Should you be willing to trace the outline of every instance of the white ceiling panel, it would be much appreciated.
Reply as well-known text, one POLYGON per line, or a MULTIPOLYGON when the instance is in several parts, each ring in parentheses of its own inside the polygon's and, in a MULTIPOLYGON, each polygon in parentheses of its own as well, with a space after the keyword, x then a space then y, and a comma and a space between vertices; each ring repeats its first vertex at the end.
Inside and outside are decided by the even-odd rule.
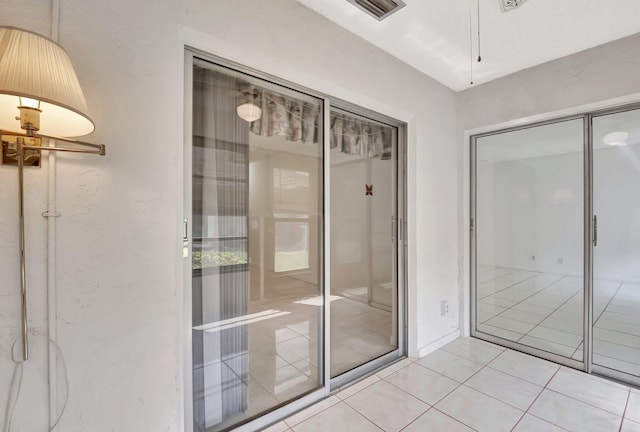
MULTIPOLYGON (((482 63, 474 62, 473 73, 475 86, 536 65, 640 32, 640 0, 528 0, 516 9, 503 13, 499 0, 479 0, 482 63)), ((297 0, 301 3, 456 91, 470 87, 470 59, 477 57, 477 29, 476 0, 405 0, 407 6, 382 21, 378 21, 346 0, 297 0), (473 42, 473 53, 470 52, 470 35, 473 42)))

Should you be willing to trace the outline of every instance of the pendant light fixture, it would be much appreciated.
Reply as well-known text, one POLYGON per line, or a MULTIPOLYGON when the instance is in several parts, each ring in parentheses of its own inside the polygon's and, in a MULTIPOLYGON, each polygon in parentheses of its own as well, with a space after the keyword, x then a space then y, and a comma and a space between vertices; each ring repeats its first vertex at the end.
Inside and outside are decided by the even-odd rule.
POLYGON ((262 115, 262 109, 255 103, 257 98, 257 94, 253 92, 247 91, 243 91, 241 98, 241 104, 237 106, 236 110, 239 117, 244 120, 250 123, 259 119, 262 115))
POLYGON ((603 139, 604 144, 608 146, 623 146, 627 144, 627 140, 629 136, 628 132, 622 131, 615 131, 605 135, 603 139))

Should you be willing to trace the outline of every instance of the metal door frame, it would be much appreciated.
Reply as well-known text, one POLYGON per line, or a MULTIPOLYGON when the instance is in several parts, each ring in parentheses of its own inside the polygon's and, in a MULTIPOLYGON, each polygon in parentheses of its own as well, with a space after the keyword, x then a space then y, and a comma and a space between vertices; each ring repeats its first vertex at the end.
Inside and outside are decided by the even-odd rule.
POLYGON ((544 120, 475 134, 469 135, 470 163, 470 198, 469 231, 470 259, 469 266, 470 296, 470 317, 469 328, 471 336, 542 358, 570 367, 636 385, 640 385, 640 378, 635 376, 599 365, 593 364, 593 300, 594 296, 593 273, 594 224, 593 191, 593 118, 628 111, 640 109, 640 103, 632 103, 604 109, 563 116, 554 117, 544 120), (584 197, 583 220, 583 288, 584 292, 583 311, 583 360, 579 361, 553 353, 478 331, 476 327, 477 311, 477 228, 476 224, 477 196, 477 139, 484 137, 578 119, 583 119, 583 193, 584 197))
POLYGON ((320 387, 283 406, 266 412, 253 420, 236 425, 233 430, 244 432, 259 430, 279 421, 327 397, 338 389, 393 363, 407 355, 408 322, 407 317, 407 255, 408 251, 406 211, 407 203, 407 125, 403 122, 345 101, 205 52, 185 45, 184 94, 183 202, 184 216, 180 218, 180 224, 184 222, 183 231, 183 292, 181 313, 180 348, 180 362, 183 375, 181 386, 183 392, 182 411, 185 432, 193 432, 193 401, 191 315, 192 300, 191 289, 192 226, 190 219, 192 212, 192 198, 191 183, 192 171, 193 69, 194 59, 199 59, 252 76, 295 91, 307 94, 322 100, 324 125, 323 144, 323 220, 320 236, 321 275, 320 282, 324 299, 319 346, 323 351, 322 380, 320 387), (397 280, 398 312, 397 317, 398 349, 335 378, 330 379, 330 276, 330 234, 329 230, 330 222, 330 115, 332 106, 364 117, 397 128, 397 164, 394 172, 397 221, 395 228, 397 243, 394 249, 397 265, 397 280))

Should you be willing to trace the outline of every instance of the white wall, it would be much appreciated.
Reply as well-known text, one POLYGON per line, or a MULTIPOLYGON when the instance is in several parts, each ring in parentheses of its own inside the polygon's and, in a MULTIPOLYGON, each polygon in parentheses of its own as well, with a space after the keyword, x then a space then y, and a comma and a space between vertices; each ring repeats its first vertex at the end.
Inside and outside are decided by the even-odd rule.
MULTIPOLYGON (((458 193, 455 99, 453 92, 291 0, 254 1, 244 0, 137 1, 61 0, 60 42, 71 55, 98 129, 88 140, 107 144, 107 158, 62 155, 58 159, 58 230, 57 305, 59 341, 69 368, 70 400, 60 431, 177 431, 181 429, 180 352, 183 295, 181 257, 182 188, 183 42, 408 122, 409 142, 409 346, 411 354, 456 330, 458 321, 440 315, 440 300, 458 301, 458 193)), ((11 370, 8 347, 19 331, 16 170, 0 166, 0 272, 2 279, 0 286, 0 406, 4 407, 11 370)), ((46 225, 40 214, 46 205, 47 168, 27 172, 30 326, 45 332, 46 300, 46 225)), ((35 346, 16 419, 23 430, 42 430, 47 413, 45 354, 35 346)), ((41 0, 2 0, 0 23, 50 34, 50 4, 41 0)))
POLYGON ((470 133, 486 132, 510 125, 525 124, 540 120, 633 102, 640 101, 640 81, 636 75, 640 65, 640 57, 637 49, 640 43, 640 33, 629 37, 546 63, 458 93, 457 98, 459 157, 459 216, 460 282, 460 309, 465 318, 460 320, 462 328, 468 331, 469 289, 469 186, 470 158, 468 137, 470 133))

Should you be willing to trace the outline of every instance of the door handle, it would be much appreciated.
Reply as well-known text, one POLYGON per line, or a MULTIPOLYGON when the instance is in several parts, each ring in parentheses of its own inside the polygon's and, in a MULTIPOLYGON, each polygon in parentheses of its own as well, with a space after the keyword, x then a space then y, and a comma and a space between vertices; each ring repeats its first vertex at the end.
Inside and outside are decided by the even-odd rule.
POLYGON ((395 217, 392 217, 391 222, 391 238, 392 242, 396 240, 396 230, 397 224, 396 226, 396 221, 395 217))
POLYGON ((593 246, 595 247, 597 246, 598 234, 598 230, 597 215, 594 215, 593 218, 593 246))

